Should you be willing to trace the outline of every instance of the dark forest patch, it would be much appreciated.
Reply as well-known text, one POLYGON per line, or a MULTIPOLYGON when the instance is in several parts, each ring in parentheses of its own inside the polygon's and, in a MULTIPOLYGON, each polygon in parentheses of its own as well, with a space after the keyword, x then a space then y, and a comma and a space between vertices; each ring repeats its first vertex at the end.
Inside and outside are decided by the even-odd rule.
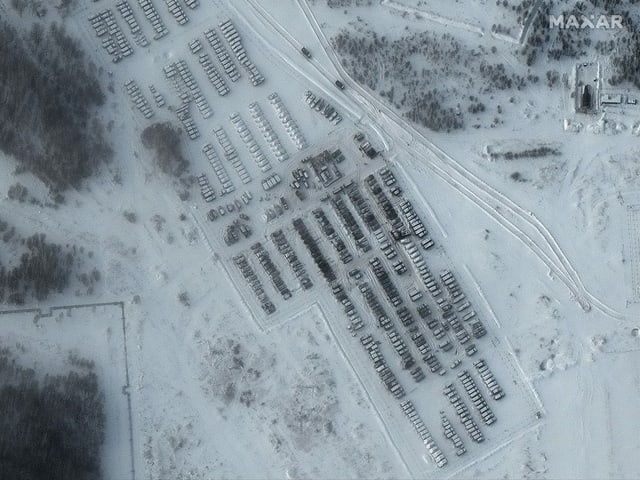
POLYGON ((15 157, 22 167, 32 172, 54 191, 62 191, 70 187, 78 187, 81 181, 96 172, 101 163, 110 159, 113 152, 102 136, 103 130, 95 115, 97 108, 104 104, 104 96, 96 76, 95 67, 89 65, 78 41, 67 34, 64 28, 54 23, 47 29, 37 22, 27 34, 22 34, 5 21, 0 21, 0 150, 15 157))
POLYGON ((37 480, 100 480, 100 452, 104 437, 105 414, 103 394, 99 388, 97 376, 92 371, 80 373, 73 371, 63 375, 47 376, 41 381, 37 381, 35 371, 18 366, 7 350, 1 350, 0 355, 0 452, 0 477, 4 479, 37 480))
POLYGON ((181 150, 181 130, 177 127, 168 122, 163 123, 156 123, 146 128, 141 135, 141 139, 144 146, 154 152, 154 158, 157 165, 163 173, 180 178, 188 169, 189 163, 184 157, 181 150))
POLYGON ((15 258, 3 258, 0 254, 0 303, 22 305, 33 299, 39 301, 45 300, 53 292, 62 292, 69 287, 72 273, 75 273, 78 279, 87 289, 87 293, 92 293, 95 284, 100 281, 101 274, 95 267, 90 271, 84 271, 86 258, 90 258, 89 252, 85 254, 84 248, 71 245, 64 246, 47 241, 45 234, 35 234, 25 238, 21 238, 14 228, 0 219, 0 233, 3 243, 8 244, 22 252, 15 258))

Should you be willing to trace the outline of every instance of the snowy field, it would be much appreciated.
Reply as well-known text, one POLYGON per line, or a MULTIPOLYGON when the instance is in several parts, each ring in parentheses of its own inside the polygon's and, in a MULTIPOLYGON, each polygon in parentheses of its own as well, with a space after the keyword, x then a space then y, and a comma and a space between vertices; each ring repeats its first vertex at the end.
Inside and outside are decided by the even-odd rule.
MULTIPOLYGON (((455 31, 466 42, 517 43, 524 19, 494 2, 455 3, 384 0, 373 5, 330 10, 322 0, 241 0, 204 2, 193 10, 180 3, 190 21, 180 26, 161 1, 154 2, 169 34, 153 41, 154 29, 135 0, 129 2, 149 46, 138 46, 113 1, 84 2, 65 23, 81 37, 94 63, 101 67, 104 86, 113 86, 102 115, 116 150, 114 161, 80 190, 66 193, 67 203, 58 210, 0 199, 0 217, 26 230, 45 231, 55 242, 76 242, 92 252, 103 279, 91 297, 77 290, 55 295, 38 307, 122 301, 125 323, 119 306, 57 308, 33 321, 34 312, 0 312, 2 343, 22 348, 21 362, 47 374, 64 368, 70 349, 94 360, 106 395, 108 425, 104 461, 105 479, 130 479, 130 424, 136 479, 293 478, 635 478, 640 422, 634 402, 640 392, 640 321, 640 198, 638 191, 637 112, 630 106, 609 109, 599 118, 574 114, 572 64, 566 62, 567 84, 549 91, 543 83, 531 87, 510 105, 507 92, 497 92, 492 105, 506 105, 499 126, 438 135, 408 124, 371 93, 346 78, 326 40, 343 28, 387 25, 389 35, 429 28, 455 31), (420 251, 447 299, 440 273, 450 269, 470 305, 456 314, 469 334, 473 321, 480 320, 487 334, 472 340, 478 351, 471 357, 450 329, 437 339, 435 330, 446 324, 436 298, 422 283, 407 251, 397 241, 393 246, 410 271, 395 276, 392 262, 345 193, 335 189, 354 181, 391 239, 391 228, 364 181, 371 173, 380 181, 382 167, 390 168, 403 192, 398 196, 383 188, 399 212, 401 200, 410 200, 435 246, 420 251), (183 59, 212 113, 192 101, 187 110, 201 136, 191 141, 183 132, 183 152, 194 176, 205 174, 217 197, 206 203, 196 181, 187 186, 162 174, 139 139, 143 129, 155 121, 181 122, 178 115, 187 81, 167 78, 164 68, 183 59), (350 320, 292 225, 302 217, 365 325, 355 333, 347 329, 350 320), (358 286, 369 283, 426 377, 417 383, 401 365, 396 350, 372 313, 358 286), (133 56, 114 64, 87 18, 108 8, 134 48, 133 56), (337 149, 344 153, 340 180, 325 188, 313 177, 306 157, 337 149), (415 331, 403 325, 369 265, 378 256, 415 320, 415 331), (381 380, 360 338, 370 334, 380 342, 380 350, 406 395, 396 399, 381 380), (439 470, 400 405, 409 399, 449 463, 439 470), (219 26, 231 18, 248 56, 265 81, 252 86, 249 71, 239 64, 219 26), (239 253, 249 259, 276 311, 267 315, 233 261, 239 253), (281 228, 314 283, 305 291, 270 235, 281 228), (485 438, 474 443, 442 390, 453 382, 485 438), (498 421, 486 426, 456 374, 469 370, 498 421), (293 295, 286 301, 265 273, 251 246, 258 241, 265 247, 293 295), (374 249, 361 252, 330 200, 340 196, 374 249), (355 259, 344 265, 313 215, 320 206, 355 259), (204 33, 214 28, 241 75, 233 82, 204 33), (281 162, 248 107, 256 101, 288 157, 281 162), (484 358, 506 396, 493 400, 472 362, 484 358), (332 104, 343 119, 337 126, 304 102, 308 90, 332 104), (421 332, 443 367, 443 376, 431 370, 410 335, 421 332), (487 152, 525 151, 544 145, 560 153, 536 158, 489 158, 487 152), (198 60, 206 52, 230 91, 221 96, 198 60), (125 83, 134 79, 154 116, 147 120, 131 101, 125 83), (229 193, 202 150, 210 143, 235 188, 229 193), (231 116, 237 111, 271 168, 261 170, 255 148, 249 146, 231 116), (440 411, 444 412, 468 451, 460 457, 443 432, 440 411), (253 233, 229 246, 224 241, 226 228, 235 220, 246 223, 253 233), (304 143, 281 118, 268 96, 276 91, 304 138, 304 143), (247 184, 215 132, 221 126, 251 179, 247 184), (311 173, 304 201, 294 194, 292 171, 301 167, 311 173), (368 160, 352 137, 360 131, 382 155, 368 160), (425 303, 441 324, 431 329, 418 315, 418 304, 425 303), (267 222, 263 218, 283 197, 289 207, 267 222), (282 182, 268 191, 260 183, 274 173, 282 182), (123 390, 129 365, 131 420, 123 390), (491 35, 494 22, 510 27, 507 33, 491 35), (164 97, 163 107, 154 100, 149 84, 164 97), (408 299, 413 286, 423 295, 418 302, 408 299), (195 54, 189 44, 197 38, 202 48, 195 54), (364 276, 357 280, 347 272, 357 268, 364 276), (303 45, 312 53, 309 60, 299 52, 303 45), (124 212, 135 212, 136 221, 126 220, 124 212), (347 85, 343 91, 333 83, 340 78, 347 85), (461 320, 473 309, 474 319, 461 320)), ((2 192, 19 179, 35 197, 46 199, 46 188, 27 172, 0 175, 2 192)), ((6 159, 5 172, 14 170, 13 159, 6 159)))

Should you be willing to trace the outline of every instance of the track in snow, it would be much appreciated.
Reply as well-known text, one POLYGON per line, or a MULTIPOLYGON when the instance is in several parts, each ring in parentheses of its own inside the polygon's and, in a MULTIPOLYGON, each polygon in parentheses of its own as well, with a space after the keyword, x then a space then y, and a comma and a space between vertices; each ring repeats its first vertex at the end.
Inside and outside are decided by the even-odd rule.
MULTIPOLYGON (((472 196, 461 192, 491 216, 513 234, 517 236, 529 247, 535 246, 534 255, 547 259, 544 263, 563 281, 583 310, 588 311, 594 306, 607 315, 614 318, 625 318, 625 315, 608 306, 588 292, 576 270, 566 256, 553 236, 541 221, 532 213, 525 210, 503 194, 476 176, 430 141, 386 105, 352 80, 344 69, 321 29, 306 0, 296 0, 336 69, 341 74, 345 81, 359 97, 360 102, 379 114, 379 121, 385 121, 411 135, 411 141, 426 150, 431 154, 425 158, 432 169, 438 166, 432 157, 436 157, 441 162, 440 173, 451 185, 464 184, 469 194, 472 188, 478 189, 472 196), (523 228, 533 229, 533 233, 543 238, 539 239, 533 238, 531 233, 527 233, 523 228), (479 202, 481 194, 486 197, 483 202, 479 202), (506 214, 513 216, 514 220, 507 219, 506 214), (442 168, 442 163, 448 170, 442 168), (522 224, 517 225, 514 221, 522 224)), ((409 150, 410 142, 400 147, 416 155, 416 150, 409 150)))

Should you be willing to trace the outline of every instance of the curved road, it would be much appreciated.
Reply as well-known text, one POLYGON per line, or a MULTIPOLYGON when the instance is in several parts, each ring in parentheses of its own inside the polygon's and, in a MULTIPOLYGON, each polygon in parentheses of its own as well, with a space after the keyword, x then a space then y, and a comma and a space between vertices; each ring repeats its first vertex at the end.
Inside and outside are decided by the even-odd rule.
MULTIPOLYGON (((379 134, 387 151, 395 143, 412 156, 426 160, 423 164, 459 191, 522 242, 564 283, 584 311, 589 311, 593 305, 605 314, 618 319, 627 318, 623 314, 609 307, 587 291, 579 275, 562 250, 553 236, 544 225, 532 212, 526 211, 510 199, 477 177, 425 137, 389 107, 352 80, 342 66, 339 59, 321 29, 306 0, 296 0, 307 21, 318 38, 336 73, 335 78, 340 77, 352 89, 336 98, 335 88, 329 95, 361 122, 365 116, 360 113, 363 106, 371 126, 379 134)), ((299 53, 301 44, 255 0, 244 0, 251 6, 263 23, 274 31, 299 53)), ((309 64, 315 69, 314 83, 324 85, 335 81, 315 57, 309 64)), ((270 46, 297 71, 308 77, 308 73, 296 66, 274 46, 270 46)))
MULTIPOLYGON (((414 128, 394 111, 351 79, 340 63, 339 59, 323 33, 316 18, 305 0, 296 0, 308 21, 324 48, 334 67, 353 90, 359 94, 364 104, 368 104, 381 114, 380 120, 385 121, 411 134, 413 143, 425 149, 444 163, 467 182, 467 187, 475 187, 481 191, 476 193, 487 195, 489 203, 493 203, 505 209, 518 222, 522 222, 524 226, 518 226, 505 217, 505 213, 499 212, 502 217, 524 236, 528 238, 526 244, 536 244, 541 252, 545 247, 551 251, 547 255, 555 258, 552 269, 562 280, 572 293, 575 299, 585 311, 589 311, 593 305, 603 313, 613 318, 624 319, 625 315, 606 305, 586 289, 579 275, 562 250, 553 236, 539 219, 531 212, 526 211, 510 199, 470 172, 414 128), (531 229, 542 238, 542 245, 538 245, 535 239, 523 231, 523 227, 531 229)), ((461 181, 446 172, 449 177, 447 181, 452 184, 461 181)), ((497 219, 495 215, 479 204, 478 206, 497 219)), ((431 161, 428 165, 433 169, 435 162, 431 161)), ((511 231, 501 219, 501 224, 511 231)), ((476 200, 467 196, 477 204, 476 200)), ((411 153, 418 153, 414 149, 411 153)), ((404 149, 408 150, 403 144, 404 149)))

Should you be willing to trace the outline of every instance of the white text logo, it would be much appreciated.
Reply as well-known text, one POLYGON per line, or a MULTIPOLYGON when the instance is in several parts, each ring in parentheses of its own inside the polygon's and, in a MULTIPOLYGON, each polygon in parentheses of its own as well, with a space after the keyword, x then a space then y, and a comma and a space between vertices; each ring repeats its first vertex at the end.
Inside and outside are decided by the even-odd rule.
POLYGON ((561 15, 557 17, 553 15, 549 15, 549 28, 557 28, 566 29, 570 28, 579 29, 583 29, 587 28, 594 29, 606 29, 623 28, 623 19, 621 15, 607 15, 603 14, 597 17, 593 15, 588 16, 582 15, 561 15))

